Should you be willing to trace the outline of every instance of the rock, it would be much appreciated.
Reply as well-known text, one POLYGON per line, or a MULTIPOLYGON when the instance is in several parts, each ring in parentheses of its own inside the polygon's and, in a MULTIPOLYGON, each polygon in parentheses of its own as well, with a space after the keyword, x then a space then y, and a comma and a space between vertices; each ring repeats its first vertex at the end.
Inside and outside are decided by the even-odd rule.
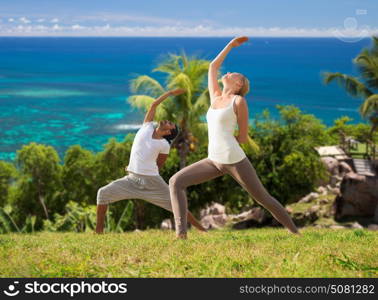
POLYGON ((218 214, 214 215, 207 215, 202 218, 200 222, 205 229, 217 229, 222 227, 226 225, 226 224, 229 219, 227 215, 225 214, 218 214))
POLYGON ((336 159, 332 157, 326 156, 327 157, 322 157, 321 160, 330 174, 333 175, 338 175, 339 173, 339 161, 336 159))
POLYGON ((309 214, 310 213, 318 212, 320 209, 320 205, 316 205, 312 206, 309 210, 309 214))
POLYGON ((350 172, 344 176, 340 186, 340 193, 336 196, 334 204, 335 210, 335 219, 338 220, 346 216, 361 216, 365 217, 374 216, 378 219, 378 207, 377 209, 378 201, 378 177, 365 176, 350 172))
POLYGON ((357 222, 353 222, 355 223, 350 224, 350 228, 357 229, 363 229, 364 227, 357 222))
POLYGON ((204 209, 203 208, 200 212, 200 216, 201 218, 205 216, 210 215, 225 214, 225 206, 215 202, 209 206, 204 209))
POLYGON ((344 175, 347 173, 352 172, 353 172, 353 170, 351 166, 347 163, 344 161, 343 161, 339 163, 339 169, 341 174, 344 175))
POLYGON ((295 224, 299 226, 303 226, 311 224, 319 218, 317 208, 318 207, 314 206, 310 208, 310 209, 303 212, 295 212, 290 214, 295 224))
POLYGON ((335 195, 341 194, 340 193, 340 188, 336 187, 331 189, 330 188, 330 192, 335 195))
POLYGON ((225 212, 225 206, 215 202, 214 202, 209 206, 208 206, 200 211, 200 216, 201 220, 200 221, 202 225, 205 229, 216 229, 225 226, 229 218, 228 217, 225 212))
POLYGON ((247 211, 241 213, 237 215, 230 215, 232 221, 237 221, 235 222, 243 221, 251 219, 254 219, 259 222, 263 222, 265 220, 266 216, 265 211, 260 207, 253 207, 253 208, 247 211))
POLYGON ((239 229, 253 227, 262 225, 267 223, 267 214, 263 208, 259 207, 254 207, 247 211, 241 213, 237 215, 227 215, 225 212, 225 207, 218 203, 212 203, 210 206, 202 210, 200 214, 201 216, 201 223, 204 228, 209 229, 217 229, 223 227, 229 223, 234 223, 233 228, 239 229))
POLYGON ((162 221, 160 228, 164 230, 172 230, 174 229, 174 225, 172 223, 171 219, 166 219, 162 221))
POLYGON ((320 158, 325 167, 328 172, 327 173, 329 174, 328 178, 323 179, 319 179, 317 183, 315 183, 316 186, 329 184, 333 187, 338 186, 338 182, 341 181, 343 176, 348 173, 353 171, 352 167, 346 162, 341 162, 336 159, 333 157, 326 156, 328 157, 324 157, 320 158))
POLYGON ((327 193, 327 188, 323 186, 320 186, 316 189, 319 194, 323 194, 327 193))
POLYGON ((371 230, 378 230, 378 224, 370 224, 369 226, 368 224, 368 229, 371 230))
POLYGON ((235 229, 244 229, 251 228, 262 227, 263 225, 257 221, 253 219, 249 219, 251 220, 247 220, 239 222, 238 222, 232 225, 232 228, 235 229))
POLYGON ((232 221, 236 223, 231 226, 235 229, 241 229, 253 227, 257 227, 261 226, 265 224, 267 220, 267 215, 264 209, 260 207, 253 207, 253 208, 249 210, 238 215, 236 215, 230 216, 232 221))
POLYGON ((319 195, 319 194, 315 192, 311 192, 311 193, 307 195, 297 202, 301 203, 305 203, 310 202, 314 199, 316 199, 319 195))
POLYGON ((319 203, 322 204, 326 204, 330 201, 326 198, 323 198, 319 200, 319 203))
POLYGON ((339 190, 338 186, 337 188, 335 184, 333 185, 329 184, 328 183, 326 187, 327 189, 327 194, 330 193, 332 193, 335 189, 339 190))
POLYGON ((335 187, 337 186, 337 182, 338 184, 342 179, 343 178, 337 175, 333 175, 335 176, 331 176, 330 181, 330 182, 329 186, 331 187, 335 187))
POLYGON ((330 226, 329 227, 329 228, 334 229, 345 229, 346 227, 339 225, 332 225, 330 226))

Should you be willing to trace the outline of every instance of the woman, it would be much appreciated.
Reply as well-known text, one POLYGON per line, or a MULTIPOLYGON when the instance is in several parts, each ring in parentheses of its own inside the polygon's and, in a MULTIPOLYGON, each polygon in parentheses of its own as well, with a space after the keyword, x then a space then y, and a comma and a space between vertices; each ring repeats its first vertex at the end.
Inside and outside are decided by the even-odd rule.
POLYGON ((209 144, 208 149, 208 157, 182 169, 173 176, 169 181, 171 199, 176 225, 176 238, 187 239, 187 210, 186 187, 204 182, 226 174, 230 175, 260 204, 272 213, 275 218, 292 232, 298 234, 298 230, 283 206, 267 192, 258 177, 255 170, 239 144, 248 142, 248 107, 244 97, 249 91, 249 80, 240 73, 228 73, 222 77, 223 90, 218 86, 217 73, 225 58, 232 48, 236 47, 247 41, 248 37, 240 37, 232 40, 209 65, 208 84, 211 104, 206 116, 208 127, 209 144), (234 131, 237 124, 239 128, 238 136, 234 136, 234 131))

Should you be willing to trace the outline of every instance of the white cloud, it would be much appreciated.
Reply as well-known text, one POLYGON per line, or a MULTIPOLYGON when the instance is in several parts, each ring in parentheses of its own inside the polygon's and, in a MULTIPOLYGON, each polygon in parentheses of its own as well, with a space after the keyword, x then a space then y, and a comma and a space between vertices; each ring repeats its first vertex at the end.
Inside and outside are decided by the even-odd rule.
POLYGON ((9 18, 8 21, 9 22, 14 22, 15 20, 13 18, 9 18))
POLYGON ((40 18, 36 20, 38 21, 36 22, 41 23, 45 21, 45 19, 44 18, 40 18))
POLYGON ((161 25, 176 25, 181 24, 182 21, 170 18, 164 18, 145 16, 132 15, 124 14, 119 14, 109 13, 103 12, 105 13, 100 13, 96 15, 85 16, 79 16, 74 19, 78 22, 95 21, 118 23, 133 22, 147 23, 161 25))
POLYGON ((48 30, 48 27, 43 25, 37 25, 33 28, 35 28, 35 30, 40 31, 44 31, 48 30))
POLYGON ((21 17, 20 16, 19 21, 25 24, 31 23, 31 21, 25 17, 21 17))
POLYGON ((52 30, 54 31, 63 30, 63 27, 59 26, 59 24, 55 24, 52 26, 52 30))
POLYGON ((76 24, 74 25, 73 25, 70 27, 74 30, 81 30, 85 28, 86 27, 76 24))
POLYGON ((59 19, 58 18, 54 18, 49 21, 52 23, 58 23, 59 21, 59 19))
POLYGON ((212 36, 229 36, 246 35, 252 37, 325 37, 352 38, 368 37, 374 34, 378 34, 378 28, 372 28, 368 27, 352 30, 341 28, 316 28, 276 27, 215 27, 204 25, 190 26, 116 26, 108 24, 101 26, 84 26, 80 24, 69 25, 59 24, 54 24, 50 26, 33 25, 23 26, 24 25, 15 26, 11 24, 7 24, 0 28, 0 36, 13 35, 26 36, 30 35, 53 36, 173 36, 201 36, 205 37, 212 36))

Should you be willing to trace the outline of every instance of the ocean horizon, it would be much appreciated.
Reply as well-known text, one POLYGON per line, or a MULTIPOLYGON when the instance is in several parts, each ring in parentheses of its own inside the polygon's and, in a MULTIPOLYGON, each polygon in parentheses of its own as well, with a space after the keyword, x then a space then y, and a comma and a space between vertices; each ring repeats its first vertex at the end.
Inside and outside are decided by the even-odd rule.
MULTIPOLYGON (((0 160, 11 160, 15 158, 16 150, 33 141, 54 146, 62 158, 65 151, 69 146, 77 144, 92 151, 100 151, 111 136, 122 141, 127 133, 136 132, 143 120, 143 114, 130 106, 125 100, 131 95, 129 87, 130 80, 138 75, 147 74, 164 83, 163 75, 152 71, 166 54, 184 52, 205 59, 213 59, 230 38, 208 37, 45 37, 0 37, 0 160)), ((350 123, 367 122, 361 119, 358 110, 363 100, 351 97, 335 83, 325 86, 322 81, 322 73, 326 71, 344 73, 356 76, 358 71, 351 60, 364 48, 371 46, 371 39, 366 39, 353 43, 347 43, 335 38, 304 38, 252 37, 248 43, 230 53, 223 65, 222 72, 241 72, 251 80, 251 90, 247 97, 251 123, 264 109, 268 109, 273 117, 278 117, 277 104, 297 106, 304 113, 313 114, 329 127, 338 117, 349 116, 354 120, 350 123)))

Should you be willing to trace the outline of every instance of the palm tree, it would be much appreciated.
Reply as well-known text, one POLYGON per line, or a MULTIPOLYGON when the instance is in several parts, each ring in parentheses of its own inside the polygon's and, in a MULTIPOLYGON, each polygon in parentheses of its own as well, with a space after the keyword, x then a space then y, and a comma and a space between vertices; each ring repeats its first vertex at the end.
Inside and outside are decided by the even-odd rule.
POLYGON ((370 49, 363 49, 359 55, 354 60, 354 62, 357 66, 361 74, 361 77, 355 77, 344 74, 338 72, 334 73, 324 72, 324 82, 327 84, 333 81, 337 81, 351 96, 364 98, 365 100, 360 106, 359 111, 362 117, 369 120, 372 126, 370 132, 370 138, 371 142, 375 142, 373 138, 375 130, 378 130, 378 93, 377 95, 378 87, 378 37, 372 37, 373 41, 373 47, 370 49))
POLYGON ((161 72, 166 75, 165 86, 161 85, 156 79, 146 75, 139 76, 131 81, 131 89, 134 94, 128 98, 128 102, 133 106, 146 111, 154 99, 166 91, 175 88, 184 88, 187 92, 181 95, 175 97, 174 101, 166 101, 159 105, 155 116, 157 120, 167 119, 178 123, 180 129, 180 133, 173 146, 178 149, 180 160, 180 169, 186 166, 186 157, 190 151, 194 151, 198 142, 205 141, 207 133, 206 124, 203 119, 203 116, 209 107, 209 96, 206 83, 209 61, 187 56, 184 52, 182 55, 169 54, 152 72, 161 72))

